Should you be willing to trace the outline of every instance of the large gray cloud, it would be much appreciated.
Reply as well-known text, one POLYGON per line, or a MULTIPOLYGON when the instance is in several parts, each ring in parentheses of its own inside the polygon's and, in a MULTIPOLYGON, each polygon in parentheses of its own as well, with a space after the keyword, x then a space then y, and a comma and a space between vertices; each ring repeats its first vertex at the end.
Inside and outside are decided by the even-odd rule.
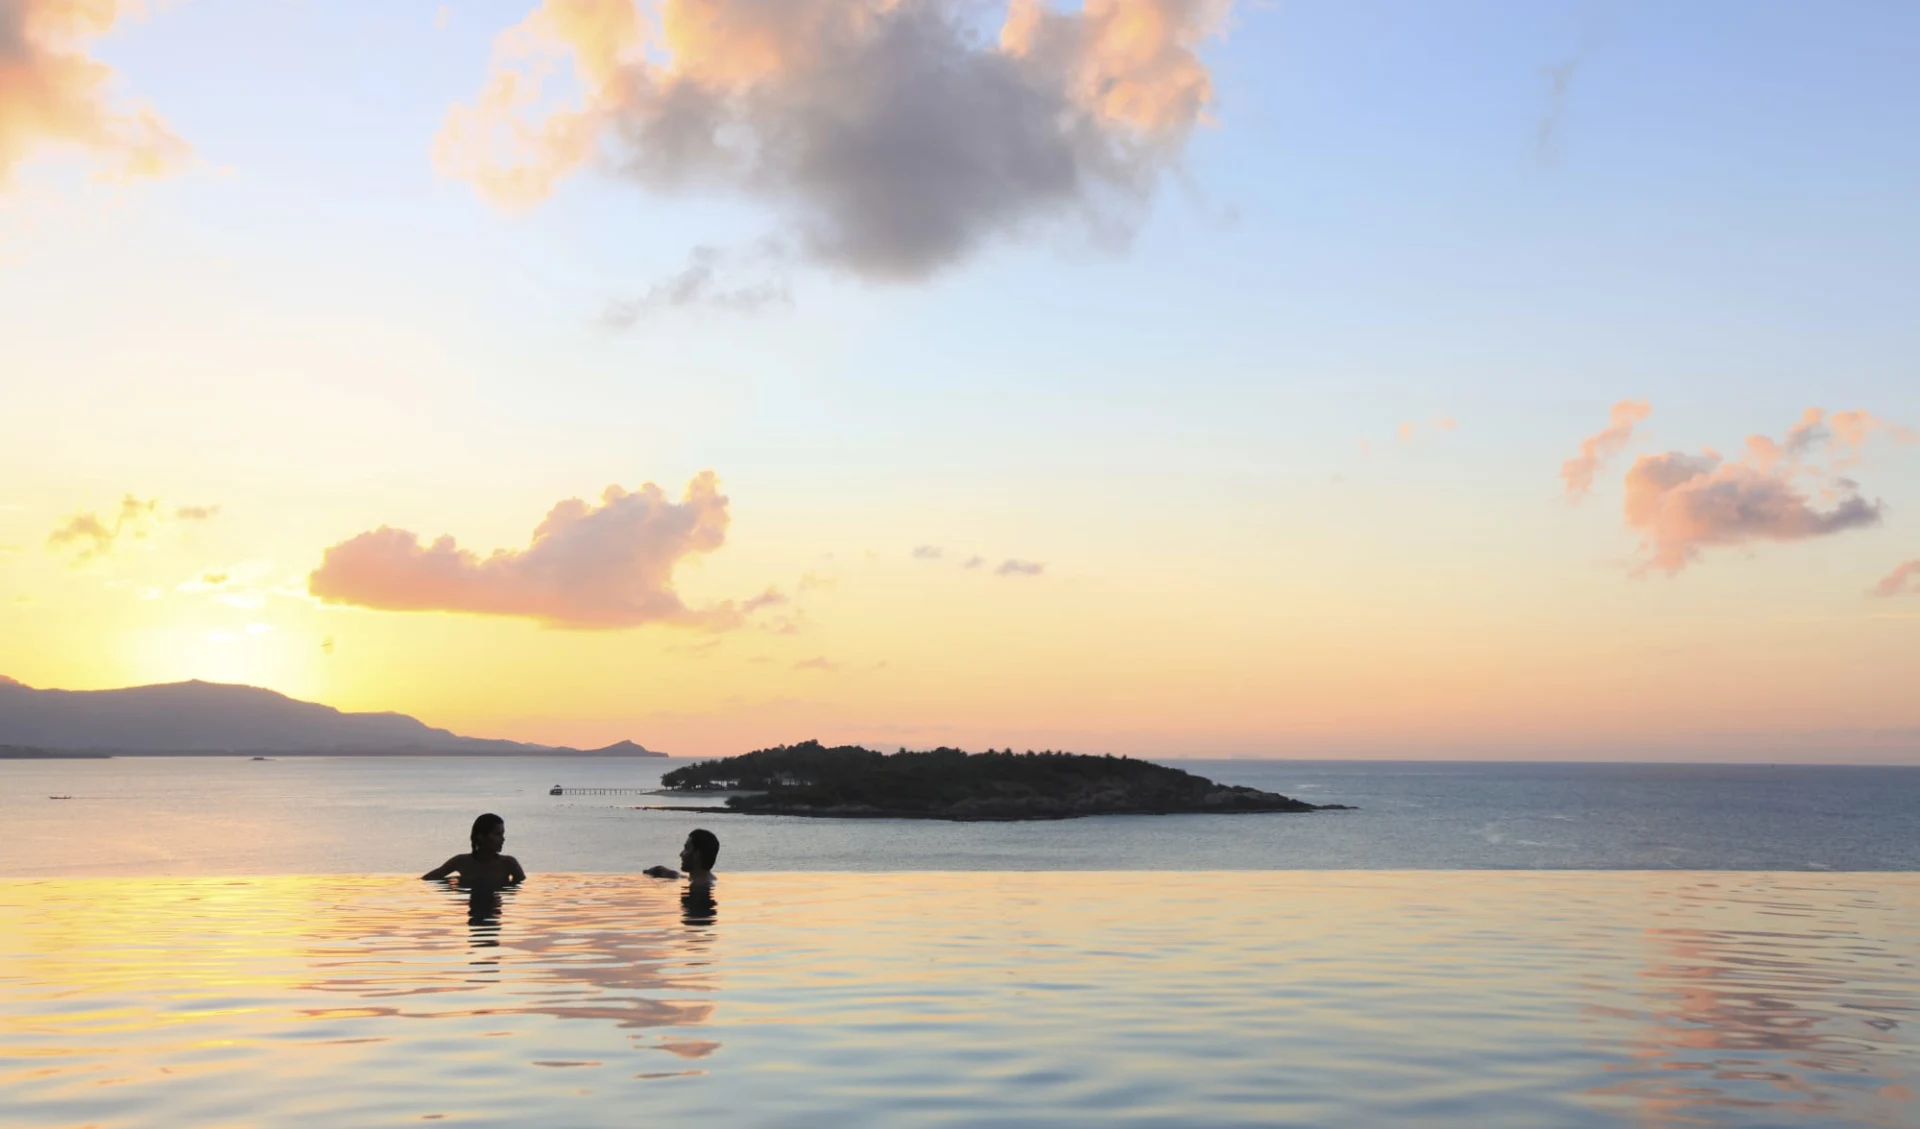
POLYGON ((545 197, 560 177, 596 160, 652 192, 724 190, 769 204, 798 248, 815 259, 876 280, 922 279, 995 239, 1029 234, 1069 217, 1090 223, 1096 232, 1123 236, 1137 222, 1161 174, 1175 163, 1212 97, 1211 77, 1196 50, 1224 19, 1228 0, 1086 0, 1080 11, 1053 11, 1037 0, 1013 0, 995 38, 984 35, 962 0, 661 0, 656 36, 630 0, 548 0, 502 39, 496 70, 476 103, 453 108, 436 144, 437 163, 503 204, 528 204, 545 197), (556 58, 570 61, 583 98, 574 105, 555 105, 541 84, 556 58))

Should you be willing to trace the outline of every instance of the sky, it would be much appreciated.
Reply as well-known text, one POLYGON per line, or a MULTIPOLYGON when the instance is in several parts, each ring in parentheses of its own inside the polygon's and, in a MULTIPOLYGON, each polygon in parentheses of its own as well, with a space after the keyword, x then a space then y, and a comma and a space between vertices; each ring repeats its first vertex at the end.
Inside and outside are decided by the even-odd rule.
POLYGON ((718 755, 800 739, 1193 756, 1920 761, 1920 183, 1918 7, 1783 3, 1262 3, 1249 0, 464 0, 0 0, 0 674, 37 687, 92 689, 192 679, 253 684, 349 710, 398 710, 469 735, 718 755))

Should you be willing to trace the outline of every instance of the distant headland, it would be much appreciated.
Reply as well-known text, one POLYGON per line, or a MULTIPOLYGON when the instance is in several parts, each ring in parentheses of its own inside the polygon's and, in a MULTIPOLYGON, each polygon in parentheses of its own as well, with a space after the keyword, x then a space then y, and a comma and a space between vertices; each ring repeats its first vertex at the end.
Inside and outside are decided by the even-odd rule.
POLYGON ((968 821, 1050 820, 1113 814, 1219 814, 1347 810, 1345 805, 1317 805, 1253 788, 1220 784, 1182 770, 1126 757, 1004 751, 973 754, 953 748, 886 754, 856 746, 825 747, 812 740, 673 769, 662 777, 663 788, 676 792, 730 792, 725 806, 692 810, 837 818, 899 818, 968 821))
POLYGON ((195 681, 96 691, 39 690, 0 676, 0 759, 164 755, 350 755, 666 757, 631 741, 588 750, 511 741, 460 736, 399 713, 348 713, 257 687, 195 681))

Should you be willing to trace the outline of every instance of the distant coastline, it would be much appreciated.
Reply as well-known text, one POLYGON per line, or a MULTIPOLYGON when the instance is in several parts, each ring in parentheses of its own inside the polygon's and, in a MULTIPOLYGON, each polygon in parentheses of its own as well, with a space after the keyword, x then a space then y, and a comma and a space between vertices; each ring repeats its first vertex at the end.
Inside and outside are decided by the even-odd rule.
POLYGON ((305 756, 492 756, 664 758, 669 755, 628 740, 588 749, 458 735, 394 712, 349 713, 256 687, 195 681, 105 690, 76 691, 34 688, 0 676, 0 759, 63 759, 108 757, 305 756))
POLYGON ((0 746, 0 760, 132 759, 137 758, 217 758, 258 759, 270 752, 273 759, 327 757, 384 758, 407 757, 456 758, 519 758, 542 759, 599 758, 668 759, 670 754, 650 750, 636 751, 583 750, 566 747, 545 747, 516 750, 475 751, 425 748, 371 749, 362 748, 289 750, 277 748, 259 751, 223 749, 154 750, 88 749, 43 749, 0 746))

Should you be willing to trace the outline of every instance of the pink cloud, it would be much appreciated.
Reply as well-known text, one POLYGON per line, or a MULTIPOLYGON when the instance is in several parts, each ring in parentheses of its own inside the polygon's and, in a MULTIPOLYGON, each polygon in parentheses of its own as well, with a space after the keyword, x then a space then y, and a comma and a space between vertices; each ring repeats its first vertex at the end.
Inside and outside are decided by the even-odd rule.
POLYGON ((1624 448, 1638 422, 1644 421, 1651 413, 1650 403, 1644 400, 1621 400, 1611 408, 1609 426, 1583 441, 1578 455, 1563 462, 1561 476, 1566 484, 1566 495, 1569 501, 1577 502, 1590 492, 1593 481, 1604 462, 1624 448))
POLYGON ((1639 457, 1626 474, 1625 520, 1642 535, 1647 568, 1676 574, 1708 547, 1740 545, 1757 541, 1800 541, 1879 523, 1883 507, 1860 496, 1858 484, 1836 472, 1858 461, 1860 448, 1873 430, 1899 431, 1863 413, 1842 413, 1831 418, 1818 408, 1808 410, 1780 441, 1764 436, 1748 437, 1743 458, 1730 462, 1711 450, 1693 456, 1678 452, 1639 457), (1812 460, 1827 455, 1824 465, 1812 460))
POLYGON ((996 576, 1036 576, 1042 574, 1045 568, 1044 563, 1012 559, 1006 559, 993 571, 996 576))
POLYGON ((0 188, 7 184, 13 170, 34 148, 61 143, 85 148, 110 159, 109 177, 159 176, 176 166, 189 149, 150 108, 136 106, 121 111, 108 105, 106 94, 114 71, 84 52, 86 42, 109 31, 123 13, 140 5, 119 0, 0 0, 0 188))
POLYGON ((610 485, 597 507, 577 498, 554 505, 523 551, 498 550, 484 558, 460 548, 446 535, 425 546, 414 533, 385 526, 330 547, 309 579, 309 592, 325 602, 396 611, 444 611, 522 617, 569 628, 604 629, 663 623, 723 629, 738 626, 747 611, 785 600, 771 589, 739 608, 730 602, 703 609, 690 609, 673 588, 673 570, 684 558, 721 547, 729 522, 728 499, 719 493, 717 477, 710 471, 696 475, 677 504, 652 482, 632 492, 610 485))
POLYGON ((1881 597, 1892 597, 1904 594, 1920 594, 1920 557, 1902 563, 1873 587, 1872 594, 1881 597))

